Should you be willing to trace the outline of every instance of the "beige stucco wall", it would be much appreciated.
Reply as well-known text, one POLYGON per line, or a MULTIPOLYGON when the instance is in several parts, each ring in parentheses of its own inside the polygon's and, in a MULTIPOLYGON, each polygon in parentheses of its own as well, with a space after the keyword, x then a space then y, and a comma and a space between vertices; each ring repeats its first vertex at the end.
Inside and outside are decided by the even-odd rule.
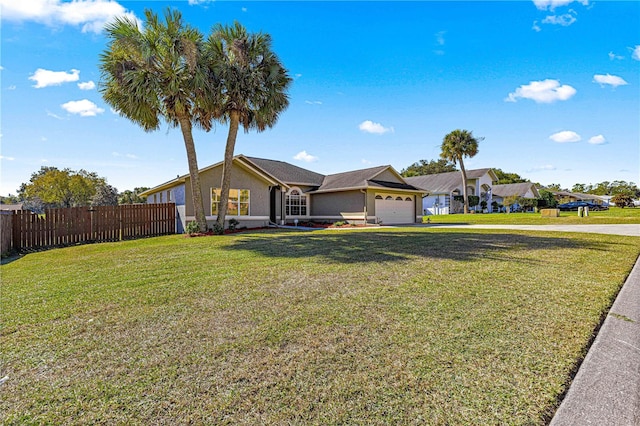
POLYGON ((391 171, 388 168, 374 178, 376 180, 384 181, 389 182, 394 182, 403 183, 396 175, 396 174, 391 171))
MULTIPOLYGON (((232 169, 231 184, 232 189, 250 189, 250 216, 269 216, 269 184, 264 180, 247 171, 244 167, 235 163, 232 169)), ((200 180, 203 197, 204 206, 206 215, 211 215, 211 188, 219 188, 221 183, 222 171, 222 165, 213 168, 200 173, 200 180)), ((186 216, 194 216, 194 211, 190 179, 188 177, 185 182, 186 192, 185 196, 186 212, 186 216)))
POLYGON ((331 193, 327 193, 313 194, 311 201, 311 212, 312 216, 339 216, 341 212, 364 212, 365 194, 357 190, 352 191, 347 191, 331 193))

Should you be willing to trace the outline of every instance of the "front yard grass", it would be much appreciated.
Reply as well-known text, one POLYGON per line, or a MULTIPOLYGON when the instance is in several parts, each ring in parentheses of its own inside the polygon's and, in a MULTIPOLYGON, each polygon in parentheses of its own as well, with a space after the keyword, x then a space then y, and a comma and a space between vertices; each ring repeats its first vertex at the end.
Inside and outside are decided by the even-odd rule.
POLYGON ((588 345, 640 252, 640 238, 590 234, 400 228, 335 232, 260 231, 221 237, 186 238, 180 235, 132 241, 79 246, 30 254, 2 266, 2 366, 0 375, 8 378, 0 387, 0 424, 139 424, 544 424, 552 415, 588 345))
POLYGON ((579 217, 577 212, 573 211, 564 211, 560 212, 560 217, 542 217, 540 213, 507 213, 469 214, 431 215, 424 216, 422 221, 437 224, 512 224, 535 225, 556 225, 579 224, 590 224, 594 225, 607 224, 640 224, 640 208, 617 208, 613 207, 608 210, 602 211, 590 211, 588 217, 579 217))

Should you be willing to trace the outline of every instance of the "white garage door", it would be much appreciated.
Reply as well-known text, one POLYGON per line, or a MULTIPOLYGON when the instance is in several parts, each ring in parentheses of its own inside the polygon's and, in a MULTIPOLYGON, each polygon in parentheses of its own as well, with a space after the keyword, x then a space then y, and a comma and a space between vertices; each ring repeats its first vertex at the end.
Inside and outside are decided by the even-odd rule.
POLYGON ((375 203, 375 209, 376 217, 383 222, 381 224, 404 224, 415 223, 415 213, 413 196, 408 195, 388 194, 376 194, 375 203))

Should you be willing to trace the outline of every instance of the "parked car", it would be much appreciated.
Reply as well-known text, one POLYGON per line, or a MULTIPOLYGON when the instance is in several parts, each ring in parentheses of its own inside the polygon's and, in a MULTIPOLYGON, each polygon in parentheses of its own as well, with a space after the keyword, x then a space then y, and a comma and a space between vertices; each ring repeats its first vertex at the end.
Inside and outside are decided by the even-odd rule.
POLYGON ((607 210, 609 206, 600 205, 593 203, 582 201, 575 201, 558 205, 558 208, 562 211, 577 211, 581 207, 587 207, 591 211, 607 210))

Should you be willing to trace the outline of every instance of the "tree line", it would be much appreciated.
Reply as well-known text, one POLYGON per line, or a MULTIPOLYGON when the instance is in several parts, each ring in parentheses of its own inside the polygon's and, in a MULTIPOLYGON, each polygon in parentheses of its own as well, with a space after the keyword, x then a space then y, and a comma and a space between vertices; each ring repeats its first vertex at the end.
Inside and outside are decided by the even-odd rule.
POLYGON ((98 176, 96 172, 89 172, 83 169, 75 171, 68 168, 62 169, 55 167, 43 166, 39 171, 32 173, 29 182, 22 183, 16 195, 11 195, 4 197, 0 197, 0 204, 12 204, 23 203, 24 208, 40 214, 47 208, 58 208, 143 203, 147 201, 138 195, 149 188, 141 187, 119 193, 116 188, 108 184, 106 178, 98 176))

